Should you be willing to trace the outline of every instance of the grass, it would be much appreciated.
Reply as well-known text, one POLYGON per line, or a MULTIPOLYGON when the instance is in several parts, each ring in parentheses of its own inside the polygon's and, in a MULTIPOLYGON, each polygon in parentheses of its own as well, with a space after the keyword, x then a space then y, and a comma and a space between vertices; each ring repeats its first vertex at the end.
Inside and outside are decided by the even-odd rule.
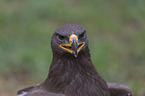
POLYGON ((75 0, 63 0, 59 1, 53 0, 0 0, 0 66, 0 93, 5 96, 15 95, 16 91, 19 89, 42 82, 46 78, 48 71, 49 65, 51 64, 52 54, 50 46, 50 42, 51 36, 55 30, 62 25, 68 23, 76 23, 86 27, 89 38, 90 43, 89 44, 91 51, 92 56, 92 60, 100 74, 104 77, 106 81, 113 82, 117 82, 128 85, 133 91, 136 96, 143 96, 145 88, 145 70, 144 72, 145 64, 145 43, 144 45, 145 38, 145 13, 145 0, 140 0, 136 1, 136 0, 96 0, 91 1, 85 0, 81 1, 75 0))

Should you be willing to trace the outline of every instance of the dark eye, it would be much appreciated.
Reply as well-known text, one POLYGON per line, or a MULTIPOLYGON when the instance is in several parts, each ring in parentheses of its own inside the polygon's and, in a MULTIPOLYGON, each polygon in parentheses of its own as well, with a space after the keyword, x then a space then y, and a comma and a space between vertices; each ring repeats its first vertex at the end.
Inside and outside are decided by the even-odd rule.
POLYGON ((58 39, 60 40, 64 40, 65 38, 65 37, 61 35, 57 35, 58 39))
POLYGON ((81 39, 85 37, 85 32, 83 32, 80 36, 79 34, 79 39, 81 39))

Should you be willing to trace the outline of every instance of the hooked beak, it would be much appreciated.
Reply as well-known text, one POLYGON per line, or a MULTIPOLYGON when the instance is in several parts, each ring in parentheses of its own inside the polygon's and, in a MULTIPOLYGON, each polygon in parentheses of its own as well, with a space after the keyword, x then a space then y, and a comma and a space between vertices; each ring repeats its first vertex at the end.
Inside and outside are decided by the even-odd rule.
POLYGON ((76 57, 77 57, 79 52, 82 48, 84 46, 85 42, 78 43, 78 37, 74 34, 72 34, 69 38, 69 44, 61 44, 60 47, 68 52, 72 54, 76 57))

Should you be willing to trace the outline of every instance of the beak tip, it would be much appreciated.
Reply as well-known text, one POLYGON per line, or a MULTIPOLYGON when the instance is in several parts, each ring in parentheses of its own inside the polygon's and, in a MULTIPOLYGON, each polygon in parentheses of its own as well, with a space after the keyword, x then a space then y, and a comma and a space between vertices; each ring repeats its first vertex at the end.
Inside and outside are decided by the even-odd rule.
POLYGON ((74 54, 75 58, 77 57, 77 54, 74 54))
POLYGON ((75 51, 73 55, 76 57, 78 56, 78 53, 76 52, 75 51))

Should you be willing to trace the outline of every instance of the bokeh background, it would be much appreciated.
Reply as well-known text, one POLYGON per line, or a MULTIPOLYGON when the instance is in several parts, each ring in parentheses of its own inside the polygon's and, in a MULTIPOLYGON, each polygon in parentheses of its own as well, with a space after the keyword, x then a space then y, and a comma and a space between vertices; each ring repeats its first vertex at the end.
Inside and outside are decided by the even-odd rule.
POLYGON ((56 29, 62 25, 68 23, 76 23, 81 25, 86 28, 89 38, 90 43, 89 44, 91 51, 92 56, 92 60, 99 73, 103 76, 106 81, 111 82, 115 82, 127 85, 132 89, 135 96, 145 96, 145 0, 0 0, 0 92, 1 96, 16 96, 17 89, 18 90, 44 81, 47 76, 48 70, 51 63, 52 55, 50 46, 50 42, 51 36, 56 29))

